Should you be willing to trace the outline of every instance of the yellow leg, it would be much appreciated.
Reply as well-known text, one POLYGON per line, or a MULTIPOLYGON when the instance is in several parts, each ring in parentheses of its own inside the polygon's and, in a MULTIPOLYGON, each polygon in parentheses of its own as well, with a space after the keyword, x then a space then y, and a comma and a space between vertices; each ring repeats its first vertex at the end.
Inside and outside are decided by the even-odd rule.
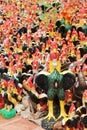
POLYGON ((5 109, 9 112, 11 108, 10 105, 5 104, 5 109))
POLYGON ((45 118, 45 119, 48 118, 48 120, 52 119, 56 120, 54 115, 53 108, 53 100, 48 100, 48 114, 45 118))
POLYGON ((67 117, 67 115, 64 108, 64 101, 62 100, 60 100, 60 114, 58 118, 59 119, 62 117, 67 117))
POLYGON ((7 107, 7 111, 9 112, 11 108, 9 104, 7 107))
POLYGON ((5 104, 5 109, 7 109, 7 104, 5 104))

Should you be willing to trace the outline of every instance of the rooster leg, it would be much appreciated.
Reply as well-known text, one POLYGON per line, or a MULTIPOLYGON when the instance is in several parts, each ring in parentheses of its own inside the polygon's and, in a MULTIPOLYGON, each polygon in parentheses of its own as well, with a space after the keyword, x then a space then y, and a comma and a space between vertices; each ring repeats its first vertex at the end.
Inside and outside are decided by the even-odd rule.
POLYGON ((9 112, 11 108, 10 105, 5 104, 5 109, 9 112))
POLYGON ((53 112, 53 100, 48 100, 48 114, 45 118, 45 119, 48 118, 48 120, 52 119, 56 120, 53 112))
POLYGON ((5 109, 8 111, 10 111, 10 106, 6 104, 5 105, 5 109))
POLYGON ((59 119, 63 117, 64 118, 66 118, 68 116, 65 111, 64 106, 64 100, 60 100, 60 114, 58 118, 59 119))

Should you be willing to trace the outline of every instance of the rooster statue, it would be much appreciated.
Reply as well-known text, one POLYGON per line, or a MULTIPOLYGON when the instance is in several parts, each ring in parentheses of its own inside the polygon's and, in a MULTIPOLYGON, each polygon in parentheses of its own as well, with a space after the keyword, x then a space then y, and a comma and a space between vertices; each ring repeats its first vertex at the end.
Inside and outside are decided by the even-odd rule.
POLYGON ((72 99, 76 101, 76 107, 78 107, 82 105, 82 96, 85 89, 86 91, 87 87, 87 81, 86 76, 87 78, 86 73, 83 72, 87 72, 87 70, 85 71, 83 71, 84 65, 86 66, 84 70, 87 68, 87 54, 85 54, 81 60, 77 62, 74 62, 72 65, 73 68, 74 66, 77 70, 76 76, 77 74, 76 79, 76 81, 74 85, 71 90, 72 92, 72 96, 73 94, 72 99))
POLYGON ((31 76, 25 80, 23 80, 23 86, 24 90, 28 93, 29 97, 29 102, 31 103, 32 107, 33 110, 30 110, 30 111, 29 115, 30 113, 29 118, 30 119, 31 118, 30 115, 33 115, 31 116, 35 119, 41 117, 46 113, 48 112, 46 112, 47 110, 47 96, 44 92, 36 90, 34 83, 34 81, 32 80, 34 80, 32 76, 31 76), (31 112, 32 111, 34 112, 31 112))
POLYGON ((67 71, 64 73, 65 72, 59 73, 57 69, 54 69, 53 72, 48 75, 42 74, 38 74, 35 79, 35 83, 38 88, 44 90, 45 93, 47 93, 48 99, 48 115, 44 118, 46 119, 42 120, 42 127, 46 129, 49 128, 50 130, 53 126, 54 122, 61 119, 61 120, 65 117, 67 116, 64 106, 65 104, 64 105, 65 95, 65 90, 70 89, 68 88, 72 87, 75 82, 75 78, 74 74, 67 71), (59 100, 59 112, 60 110, 58 117, 55 117, 54 112, 54 102, 56 101, 59 100))

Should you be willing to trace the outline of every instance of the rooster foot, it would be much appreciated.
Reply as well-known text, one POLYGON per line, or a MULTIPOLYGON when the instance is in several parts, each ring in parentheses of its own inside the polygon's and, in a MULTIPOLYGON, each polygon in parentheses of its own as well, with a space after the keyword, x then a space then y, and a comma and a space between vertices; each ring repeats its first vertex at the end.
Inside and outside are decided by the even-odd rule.
POLYGON ((51 120, 57 121, 56 120, 56 119, 54 115, 50 114, 49 114, 43 119, 46 119, 50 121, 51 120))
POLYGON ((62 114, 62 113, 58 116, 57 120, 61 120, 68 117, 68 115, 66 113, 62 114))

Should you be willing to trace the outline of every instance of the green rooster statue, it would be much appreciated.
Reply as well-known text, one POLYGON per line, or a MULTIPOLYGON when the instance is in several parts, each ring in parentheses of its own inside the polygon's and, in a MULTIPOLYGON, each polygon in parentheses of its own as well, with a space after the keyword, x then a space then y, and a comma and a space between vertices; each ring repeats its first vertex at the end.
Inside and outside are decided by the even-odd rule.
POLYGON ((65 90, 69 89, 73 86, 75 82, 75 78, 74 74, 71 73, 66 71, 65 73, 63 72, 64 73, 59 73, 57 69, 54 69, 54 70, 51 74, 47 75, 43 74, 39 74, 37 75, 35 80, 36 86, 40 89, 44 90, 48 97, 48 115, 44 118, 46 119, 42 120, 42 127, 46 129, 46 130, 51 129, 52 129, 53 125, 56 121, 60 120, 67 116, 64 106, 65 104, 64 105, 65 97, 65 90), (59 104, 58 104, 60 109, 59 110, 59 114, 57 118, 55 117, 54 112, 54 103, 56 99, 56 101, 59 100, 59 104))

